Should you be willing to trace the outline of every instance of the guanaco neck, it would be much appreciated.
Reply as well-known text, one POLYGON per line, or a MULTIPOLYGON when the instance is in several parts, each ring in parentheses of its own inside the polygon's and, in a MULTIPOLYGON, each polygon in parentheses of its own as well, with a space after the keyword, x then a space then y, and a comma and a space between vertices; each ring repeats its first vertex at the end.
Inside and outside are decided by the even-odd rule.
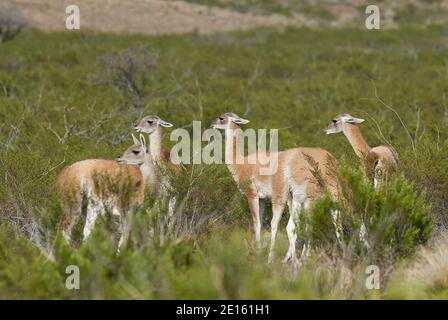
POLYGON ((241 137, 241 130, 237 127, 235 128, 227 128, 225 131, 225 141, 226 139, 225 148, 225 160, 230 172, 231 172, 235 179, 237 179, 237 173, 238 169, 241 165, 237 161, 240 156, 238 147, 238 143, 241 137))
POLYGON ((355 124, 345 123, 343 127, 343 132, 346 137, 354 150, 354 151, 359 158, 363 159, 368 155, 370 151, 370 147, 369 146, 363 137, 359 129, 355 124))
POLYGON ((163 158, 163 153, 162 140, 163 136, 162 129, 161 127, 157 127, 155 131, 150 134, 149 139, 149 152, 153 160, 153 161, 158 162, 162 160, 163 158))
POLYGON ((157 186, 157 177, 155 173, 154 164, 153 160, 150 154, 146 154, 145 160, 139 167, 142 173, 143 179, 146 186, 151 186, 151 190, 155 190, 157 186))

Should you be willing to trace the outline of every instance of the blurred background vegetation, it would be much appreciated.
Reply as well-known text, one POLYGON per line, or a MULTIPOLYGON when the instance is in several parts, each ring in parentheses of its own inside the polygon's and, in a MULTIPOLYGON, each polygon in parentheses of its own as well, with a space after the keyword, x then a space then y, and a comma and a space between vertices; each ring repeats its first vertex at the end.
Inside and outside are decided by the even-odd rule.
MULTIPOLYGON (((372 32, 349 24, 334 28, 263 28, 231 33, 167 35, 118 34, 89 32, 62 32, 46 33, 32 29, 21 30, 22 22, 16 17, 11 32, 0 44, 0 238, 0 298, 98 299, 235 298, 281 299, 314 298, 358 299, 367 298, 448 298, 448 242, 446 237, 448 201, 448 109, 447 98, 448 64, 448 36, 446 25, 433 23, 445 7, 445 1, 415 1, 394 11, 397 28, 372 32), (59 234, 60 209, 54 183, 57 173, 66 165, 87 158, 113 159, 130 145, 130 125, 142 115, 155 114, 179 127, 191 130, 192 120, 201 120, 204 130, 221 112, 232 111, 251 120, 248 128, 279 128, 279 150, 302 146, 326 147, 341 163, 338 175, 346 192, 337 204, 324 196, 303 218, 312 228, 302 229, 298 242, 311 238, 313 246, 311 257, 296 276, 280 261, 287 248, 285 227, 288 213, 284 213, 275 264, 266 264, 270 211, 265 214, 262 252, 255 251, 247 204, 224 165, 189 165, 175 183, 180 202, 173 230, 164 230, 160 222, 167 211, 158 199, 147 199, 144 207, 128 216, 132 224, 130 240, 118 255, 112 230, 115 221, 106 214, 90 239, 75 250, 68 247, 59 234), (343 135, 325 135, 323 129, 338 113, 348 113, 367 120, 360 128, 370 145, 390 144, 398 151, 401 168, 389 186, 375 190, 362 179, 358 160, 343 135), (81 269, 81 289, 72 291, 65 289, 65 268, 73 263, 81 269), (381 271, 381 290, 366 290, 365 266, 377 264, 381 271), (336 242, 329 212, 334 206, 341 210, 344 223, 343 243, 336 242), (368 217, 370 249, 361 247, 357 236, 362 215, 368 217), (434 10, 435 14, 423 15, 419 6, 434 10), (160 233, 166 233, 162 244, 160 233)), ((303 11, 307 2, 283 1, 212 1, 208 5, 257 14, 294 16, 295 10, 303 11)), ((329 1, 312 6, 318 16, 329 23, 334 20, 333 13, 326 13, 329 1)), ((363 17, 362 2, 351 1, 363 17)), ((166 130, 165 146, 173 145, 166 130)))

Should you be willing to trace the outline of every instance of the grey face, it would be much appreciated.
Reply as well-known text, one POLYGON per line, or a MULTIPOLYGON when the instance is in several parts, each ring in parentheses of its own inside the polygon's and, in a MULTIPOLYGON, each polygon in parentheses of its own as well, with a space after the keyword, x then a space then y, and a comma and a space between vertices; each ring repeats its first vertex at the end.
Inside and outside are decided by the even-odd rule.
POLYGON ((164 121, 157 116, 153 115, 149 115, 141 119, 141 120, 134 124, 133 128, 135 131, 150 134, 156 130, 159 126, 166 127, 170 127, 174 126, 171 123, 164 121))
POLYGON ((211 127, 217 129, 225 129, 230 128, 232 124, 239 126, 243 124, 245 124, 249 123, 249 120, 244 119, 235 114, 235 113, 228 112, 221 115, 212 122, 211 127))
POLYGON ((137 139, 133 134, 132 136, 134 144, 130 147, 120 156, 115 160, 121 164, 140 165, 144 163, 146 158, 147 152, 146 141, 143 135, 140 135, 140 139, 137 139))
POLYGON ((145 152, 140 144, 138 145, 135 144, 130 147, 119 157, 116 160, 118 163, 123 164, 139 165, 143 164, 143 163, 145 159, 145 152))
POLYGON ((327 126, 325 130, 326 134, 329 134, 338 133, 343 131, 343 127, 345 123, 356 124, 358 124, 364 122, 364 119, 358 118, 356 118, 348 114, 340 114, 333 118, 332 122, 327 126))

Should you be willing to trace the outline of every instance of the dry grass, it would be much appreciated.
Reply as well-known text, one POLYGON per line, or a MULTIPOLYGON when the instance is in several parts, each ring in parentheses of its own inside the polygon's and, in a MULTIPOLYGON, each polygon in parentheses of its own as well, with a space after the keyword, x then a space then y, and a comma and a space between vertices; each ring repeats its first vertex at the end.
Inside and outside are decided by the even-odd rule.
POLYGON ((418 286, 423 286, 428 293, 437 293, 448 289, 448 235, 445 234, 437 240, 422 249, 415 263, 411 266, 406 274, 406 280, 418 286))

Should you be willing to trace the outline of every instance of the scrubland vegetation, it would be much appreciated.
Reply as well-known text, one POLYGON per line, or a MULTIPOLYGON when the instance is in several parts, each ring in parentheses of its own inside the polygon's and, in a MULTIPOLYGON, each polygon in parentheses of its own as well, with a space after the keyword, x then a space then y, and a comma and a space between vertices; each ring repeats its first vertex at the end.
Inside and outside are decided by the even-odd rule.
MULTIPOLYGON (((0 298, 125 298, 227 298, 294 299, 326 298, 349 299, 380 298, 448 298, 447 255, 446 235, 448 202, 448 110, 447 93, 448 69, 446 54, 448 47, 446 28, 430 27, 426 29, 403 29, 383 31, 356 30, 260 29, 243 33, 154 37, 70 32, 49 34, 26 30, 0 45, 0 242, 0 298), (180 205, 176 213, 174 227, 168 231, 161 222, 167 210, 160 199, 146 198, 144 207, 127 216, 132 226, 127 244, 116 253, 115 219, 108 215, 101 219, 91 238, 72 250, 60 235, 61 210, 55 190, 55 177, 62 167, 82 159, 99 158, 113 159, 131 144, 131 124, 143 115, 155 114, 179 127, 190 129, 192 120, 201 120, 205 129, 221 112, 233 111, 251 120, 250 128, 279 128, 279 150, 301 146, 323 147, 333 153, 340 163, 337 173, 341 183, 342 197, 336 204, 327 196, 316 202, 311 210, 299 218, 311 227, 301 228, 298 243, 310 238, 313 246, 311 256, 295 276, 281 260, 287 248, 285 211, 279 235, 276 262, 267 264, 268 229, 271 212, 267 209, 263 224, 263 249, 258 253, 249 227, 251 221, 245 199, 238 191, 225 165, 186 165, 184 173, 174 183, 180 205), (370 146, 385 144, 394 146, 400 157, 399 171, 388 186, 375 189, 363 179, 359 162, 343 135, 324 135, 324 128, 335 115, 344 112, 367 119, 360 127, 370 146), (365 267, 374 264, 381 270, 381 290, 367 290, 365 267), (69 265, 80 266, 81 290, 67 290, 65 269, 69 265), (344 230, 341 244, 336 239, 329 211, 335 206, 341 210, 344 230), (358 234, 362 216, 366 220, 371 248, 367 249, 359 243, 358 234)), ((167 130, 165 144, 172 147, 167 130)))

